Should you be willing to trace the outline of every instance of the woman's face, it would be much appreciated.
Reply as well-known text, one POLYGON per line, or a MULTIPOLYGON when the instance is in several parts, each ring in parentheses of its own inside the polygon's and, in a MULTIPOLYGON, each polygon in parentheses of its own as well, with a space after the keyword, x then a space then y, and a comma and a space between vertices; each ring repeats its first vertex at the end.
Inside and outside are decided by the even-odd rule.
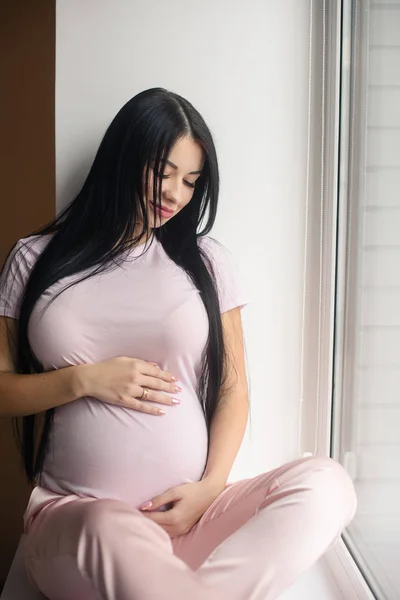
POLYGON ((161 193, 161 212, 156 206, 156 217, 154 220, 154 206, 152 201, 153 195, 153 179, 156 175, 154 168, 154 163, 150 163, 149 180, 149 192, 147 196, 148 216, 150 228, 155 228, 159 227, 172 218, 189 203, 193 195, 195 183, 199 177, 203 166, 204 158, 203 151, 200 145, 189 137, 184 137, 173 147, 166 161, 161 193))

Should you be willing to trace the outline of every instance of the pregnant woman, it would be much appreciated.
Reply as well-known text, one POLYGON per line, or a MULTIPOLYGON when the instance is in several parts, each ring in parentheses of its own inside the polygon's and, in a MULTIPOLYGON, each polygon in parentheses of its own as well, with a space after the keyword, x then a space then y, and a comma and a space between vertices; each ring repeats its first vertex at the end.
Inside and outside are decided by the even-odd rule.
POLYGON ((228 251, 208 235, 216 218, 219 187, 218 165, 212 136, 200 114, 186 99, 158 87, 138 94, 119 111, 105 134, 84 185, 70 205, 51 224, 18 241, 8 257, 0 281, 0 415, 16 416, 26 474, 34 487, 24 516, 26 570, 32 584, 51 600, 274 600, 335 543, 357 509, 353 483, 340 464, 328 457, 301 458, 252 479, 226 483, 244 434, 249 411, 240 310, 247 302, 228 251))

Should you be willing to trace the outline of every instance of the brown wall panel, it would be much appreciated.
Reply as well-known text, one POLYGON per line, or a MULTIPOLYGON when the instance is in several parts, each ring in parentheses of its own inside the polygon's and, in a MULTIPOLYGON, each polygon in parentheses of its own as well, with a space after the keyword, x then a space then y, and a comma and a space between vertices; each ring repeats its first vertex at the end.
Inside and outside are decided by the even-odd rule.
MULTIPOLYGON (((0 79, 2 87, 0 97, 0 266, 14 242, 52 219, 55 213, 55 0, 1 0, 0 5, 0 79)), ((21 469, 19 456, 14 443, 10 419, 2 418, 0 422, 0 588, 6 577, 22 530, 22 517, 30 491, 21 469)))

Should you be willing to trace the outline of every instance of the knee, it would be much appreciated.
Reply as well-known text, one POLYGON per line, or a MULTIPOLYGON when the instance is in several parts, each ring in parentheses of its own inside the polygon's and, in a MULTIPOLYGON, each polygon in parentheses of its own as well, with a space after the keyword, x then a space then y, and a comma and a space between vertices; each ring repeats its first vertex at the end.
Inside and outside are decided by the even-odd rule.
POLYGON ((357 506, 357 497, 354 485, 348 473, 340 463, 329 457, 316 456, 308 459, 308 472, 310 483, 315 491, 315 495, 319 502, 319 506, 329 513, 330 517, 341 519, 344 527, 352 520, 356 512, 357 506))

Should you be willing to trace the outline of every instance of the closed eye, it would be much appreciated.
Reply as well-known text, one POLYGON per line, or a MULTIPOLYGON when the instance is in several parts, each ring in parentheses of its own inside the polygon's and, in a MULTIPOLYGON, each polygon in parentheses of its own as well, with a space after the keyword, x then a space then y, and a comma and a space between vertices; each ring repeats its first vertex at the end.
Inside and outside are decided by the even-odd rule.
MULTIPOLYGON (((193 189, 194 189, 196 184, 194 182, 193 184, 189 182, 184 180, 184 183, 189 187, 193 189)), ((163 176, 162 174, 162 179, 167 179, 171 176, 165 174, 163 176)), ((161 174, 154 171, 155 175, 160 177, 161 175, 161 174)))

